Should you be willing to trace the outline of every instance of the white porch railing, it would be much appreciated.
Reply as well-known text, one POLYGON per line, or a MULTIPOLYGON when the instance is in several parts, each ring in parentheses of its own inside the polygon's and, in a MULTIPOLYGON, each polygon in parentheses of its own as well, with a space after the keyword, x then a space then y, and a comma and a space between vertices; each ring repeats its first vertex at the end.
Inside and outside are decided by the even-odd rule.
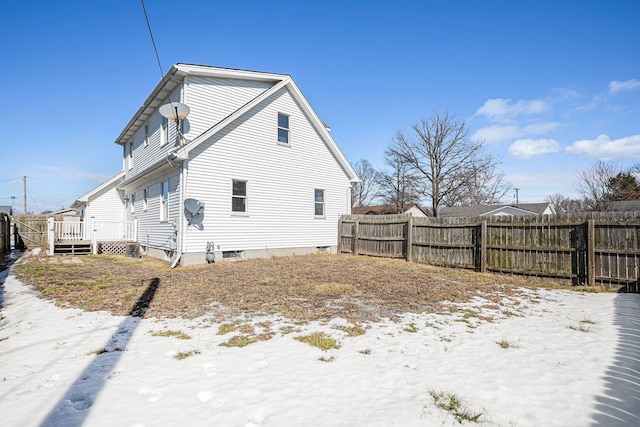
POLYGON ((48 218, 48 233, 49 255, 53 255, 55 242, 62 241, 91 241, 95 253, 97 246, 97 242, 114 241, 120 241, 137 242, 137 220, 129 221, 112 221, 90 220, 88 222, 78 221, 54 221, 53 218, 48 218))

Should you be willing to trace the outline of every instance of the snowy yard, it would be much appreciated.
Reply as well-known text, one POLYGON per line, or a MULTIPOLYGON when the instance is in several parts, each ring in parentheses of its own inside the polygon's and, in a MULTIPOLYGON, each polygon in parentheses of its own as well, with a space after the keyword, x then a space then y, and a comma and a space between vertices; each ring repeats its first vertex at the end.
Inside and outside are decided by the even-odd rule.
POLYGON ((364 334, 350 336, 346 320, 296 322, 274 315, 236 319, 237 330, 222 335, 219 321, 206 315, 191 320, 129 317, 57 307, 50 301, 39 298, 36 291, 10 275, 4 284, 0 329, 0 412, 3 426, 370 426, 419 426, 472 424, 498 426, 547 426, 640 425, 640 294, 596 294, 549 290, 527 291, 524 296, 507 295, 497 304, 476 298, 468 303, 452 304, 449 314, 404 314, 398 323, 383 319, 362 324, 364 334), (242 328, 269 330, 274 337, 242 347, 224 346, 242 328), (293 338, 323 331, 340 347, 324 351, 293 338))

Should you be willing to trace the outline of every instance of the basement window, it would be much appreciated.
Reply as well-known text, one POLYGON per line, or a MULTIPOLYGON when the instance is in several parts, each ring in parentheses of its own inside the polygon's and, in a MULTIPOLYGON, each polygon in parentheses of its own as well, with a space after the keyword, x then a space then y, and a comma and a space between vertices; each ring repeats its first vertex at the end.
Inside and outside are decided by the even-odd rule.
POLYGON ((229 259, 227 260, 238 259, 242 259, 244 254, 244 251, 223 251, 222 254, 223 259, 229 259))

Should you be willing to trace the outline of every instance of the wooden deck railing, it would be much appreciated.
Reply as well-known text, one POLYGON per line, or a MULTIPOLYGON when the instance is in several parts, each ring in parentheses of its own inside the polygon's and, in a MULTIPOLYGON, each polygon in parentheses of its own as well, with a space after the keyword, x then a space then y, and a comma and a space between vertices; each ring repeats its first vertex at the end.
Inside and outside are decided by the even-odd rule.
POLYGON ((83 241, 91 242, 94 249, 94 254, 97 246, 97 242, 121 241, 128 242, 137 242, 137 220, 131 221, 103 221, 99 220, 79 221, 56 221, 52 218, 48 219, 48 238, 49 254, 53 255, 56 242, 83 241))

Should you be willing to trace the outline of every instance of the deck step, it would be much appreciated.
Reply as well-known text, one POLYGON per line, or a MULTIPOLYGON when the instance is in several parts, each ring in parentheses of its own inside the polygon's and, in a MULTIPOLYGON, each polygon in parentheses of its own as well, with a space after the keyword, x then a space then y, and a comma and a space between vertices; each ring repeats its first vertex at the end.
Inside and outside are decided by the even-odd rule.
POLYGON ((67 242, 59 242, 55 243, 54 248, 54 255, 89 255, 92 253, 92 249, 91 242, 83 241, 69 241, 67 242))

